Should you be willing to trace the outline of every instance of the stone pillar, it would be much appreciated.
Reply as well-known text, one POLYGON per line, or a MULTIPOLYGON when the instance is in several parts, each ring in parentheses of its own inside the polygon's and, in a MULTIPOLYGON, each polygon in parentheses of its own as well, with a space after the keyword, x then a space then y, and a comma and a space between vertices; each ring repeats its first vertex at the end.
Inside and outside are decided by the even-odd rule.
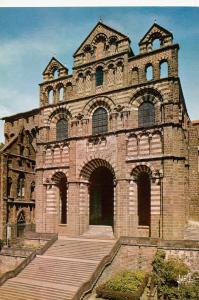
POLYGON ((137 185, 136 181, 135 181, 131 179, 129 183, 129 219, 129 223, 128 225, 129 229, 128 231, 130 236, 137 236, 138 218, 137 196, 137 185))
POLYGON ((117 180, 116 190, 115 209, 115 221, 116 223, 114 227, 115 230, 114 231, 116 237, 123 236, 128 236, 128 201, 129 181, 125 179, 121 178, 122 179, 117 180))
POLYGON ((79 199, 79 204, 80 222, 80 234, 84 233, 89 227, 89 182, 86 181, 82 182, 84 181, 80 182, 79 199))
POLYGON ((79 200, 79 182, 75 182, 70 181, 69 183, 68 181, 68 231, 69 235, 79 235, 80 233, 80 219, 79 200))
POLYGON ((161 201, 160 188, 160 184, 159 179, 152 179, 151 186, 151 213, 150 236, 153 238, 159 238, 161 233, 160 230, 160 207, 161 201))
POLYGON ((43 171, 41 170, 36 172, 36 186, 35 191, 36 197, 35 201, 36 207, 35 214, 36 228, 36 232, 46 232, 45 229, 45 225, 46 217, 45 213, 46 199, 46 186, 43 185, 43 171))

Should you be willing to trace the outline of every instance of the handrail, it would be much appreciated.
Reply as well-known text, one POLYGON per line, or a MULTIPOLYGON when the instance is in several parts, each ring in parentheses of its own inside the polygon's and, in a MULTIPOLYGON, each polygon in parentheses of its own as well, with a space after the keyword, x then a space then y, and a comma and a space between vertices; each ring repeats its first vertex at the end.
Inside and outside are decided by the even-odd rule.
POLYGON ((105 256, 102 260, 98 265, 95 271, 91 276, 89 280, 81 286, 73 297, 72 300, 82 300, 87 294, 91 293, 96 283, 101 275, 105 269, 107 267, 111 264, 114 258, 118 252, 121 246, 120 239, 119 238, 115 244, 109 254, 110 255, 105 256))

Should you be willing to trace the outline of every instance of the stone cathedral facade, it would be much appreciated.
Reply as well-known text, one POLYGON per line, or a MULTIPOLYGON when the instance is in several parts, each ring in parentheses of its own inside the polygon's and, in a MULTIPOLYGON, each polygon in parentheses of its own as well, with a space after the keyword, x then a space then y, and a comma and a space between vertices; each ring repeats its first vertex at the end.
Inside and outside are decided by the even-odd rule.
POLYGON ((132 51, 128 37, 99 21, 74 54, 74 63, 72 75, 65 66, 53 57, 43 72, 43 81, 40 85, 40 107, 31 111, 4 118, 6 144, 1 153, 1 236, 7 223, 20 223, 19 217, 24 220, 24 224, 35 223, 37 232, 57 233, 61 235, 78 236, 87 233, 90 226, 98 228, 105 226, 112 228, 115 237, 124 236, 150 237, 168 239, 183 239, 187 227, 190 221, 199 222, 198 171, 198 122, 192 122, 188 116, 178 73, 178 57, 179 45, 173 43, 173 34, 157 24, 153 25, 139 42, 140 53, 136 56, 132 51))

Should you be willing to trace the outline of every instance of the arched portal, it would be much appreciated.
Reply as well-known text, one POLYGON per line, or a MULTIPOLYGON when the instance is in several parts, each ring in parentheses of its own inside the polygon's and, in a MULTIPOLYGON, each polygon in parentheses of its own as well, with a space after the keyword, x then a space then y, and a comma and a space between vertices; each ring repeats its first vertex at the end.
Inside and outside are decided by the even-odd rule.
POLYGON ((62 172, 58 172, 53 175, 52 180, 54 182, 58 189, 59 197, 59 223, 62 224, 67 224, 67 180, 66 175, 62 172))
POLYGON ((26 224, 25 213, 22 211, 21 211, 18 216, 17 219, 17 237, 21 237, 23 236, 26 224))
POLYGON ((138 202, 138 225, 146 226, 150 226, 151 212, 151 183, 149 175, 147 172, 142 172, 138 174, 137 182, 138 202))
POLYGON ((89 221, 90 225, 106 225, 113 226, 114 220, 114 194, 113 175, 111 171, 107 167, 103 166, 98 166, 92 173, 90 177, 90 191, 89 189, 90 197, 90 219, 89 221))

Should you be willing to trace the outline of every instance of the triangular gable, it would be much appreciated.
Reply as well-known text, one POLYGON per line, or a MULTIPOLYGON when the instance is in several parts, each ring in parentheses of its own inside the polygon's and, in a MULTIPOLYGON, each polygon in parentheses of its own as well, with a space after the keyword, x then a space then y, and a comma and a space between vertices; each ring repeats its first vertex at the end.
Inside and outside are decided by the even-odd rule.
POLYGON ((74 54, 73 56, 75 56, 79 54, 82 50, 86 44, 90 44, 95 36, 96 35, 101 32, 105 33, 109 37, 113 35, 116 36, 119 40, 123 39, 127 39, 129 40, 128 36, 125 35, 118 31, 114 29, 109 26, 106 25, 100 21, 99 21, 93 29, 88 35, 85 39, 81 44, 74 54))
POLYGON ((173 37, 173 36, 171 32, 159 25, 155 23, 154 23, 144 36, 141 40, 140 39, 139 45, 142 44, 146 43, 149 39, 150 39, 151 35, 155 34, 156 32, 160 33, 163 37, 170 36, 172 39, 173 37))
MULTIPOLYGON (((0 151, 0 154, 13 148, 11 147, 16 143, 18 142, 19 137, 22 132, 24 133, 24 137, 27 138, 27 135, 31 135, 29 133, 25 133, 25 132, 24 128, 21 128, 19 132, 13 137, 12 138, 9 142, 5 145, 4 146, 0 151)), ((29 138, 28 141, 28 145, 32 150, 33 153, 35 153, 35 149, 33 145, 29 142, 29 138)))
POLYGON ((54 68, 61 69, 65 69, 68 73, 68 70, 66 66, 65 66, 54 57, 52 57, 50 61, 46 67, 42 74, 43 74, 43 75, 47 73, 54 68))
POLYGON ((4 148, 1 148, 0 153, 1 154, 2 153, 9 148, 11 147, 9 146, 13 146, 12 145, 18 138, 18 136, 16 135, 13 137, 12 138, 7 144, 2 147, 4 148))

